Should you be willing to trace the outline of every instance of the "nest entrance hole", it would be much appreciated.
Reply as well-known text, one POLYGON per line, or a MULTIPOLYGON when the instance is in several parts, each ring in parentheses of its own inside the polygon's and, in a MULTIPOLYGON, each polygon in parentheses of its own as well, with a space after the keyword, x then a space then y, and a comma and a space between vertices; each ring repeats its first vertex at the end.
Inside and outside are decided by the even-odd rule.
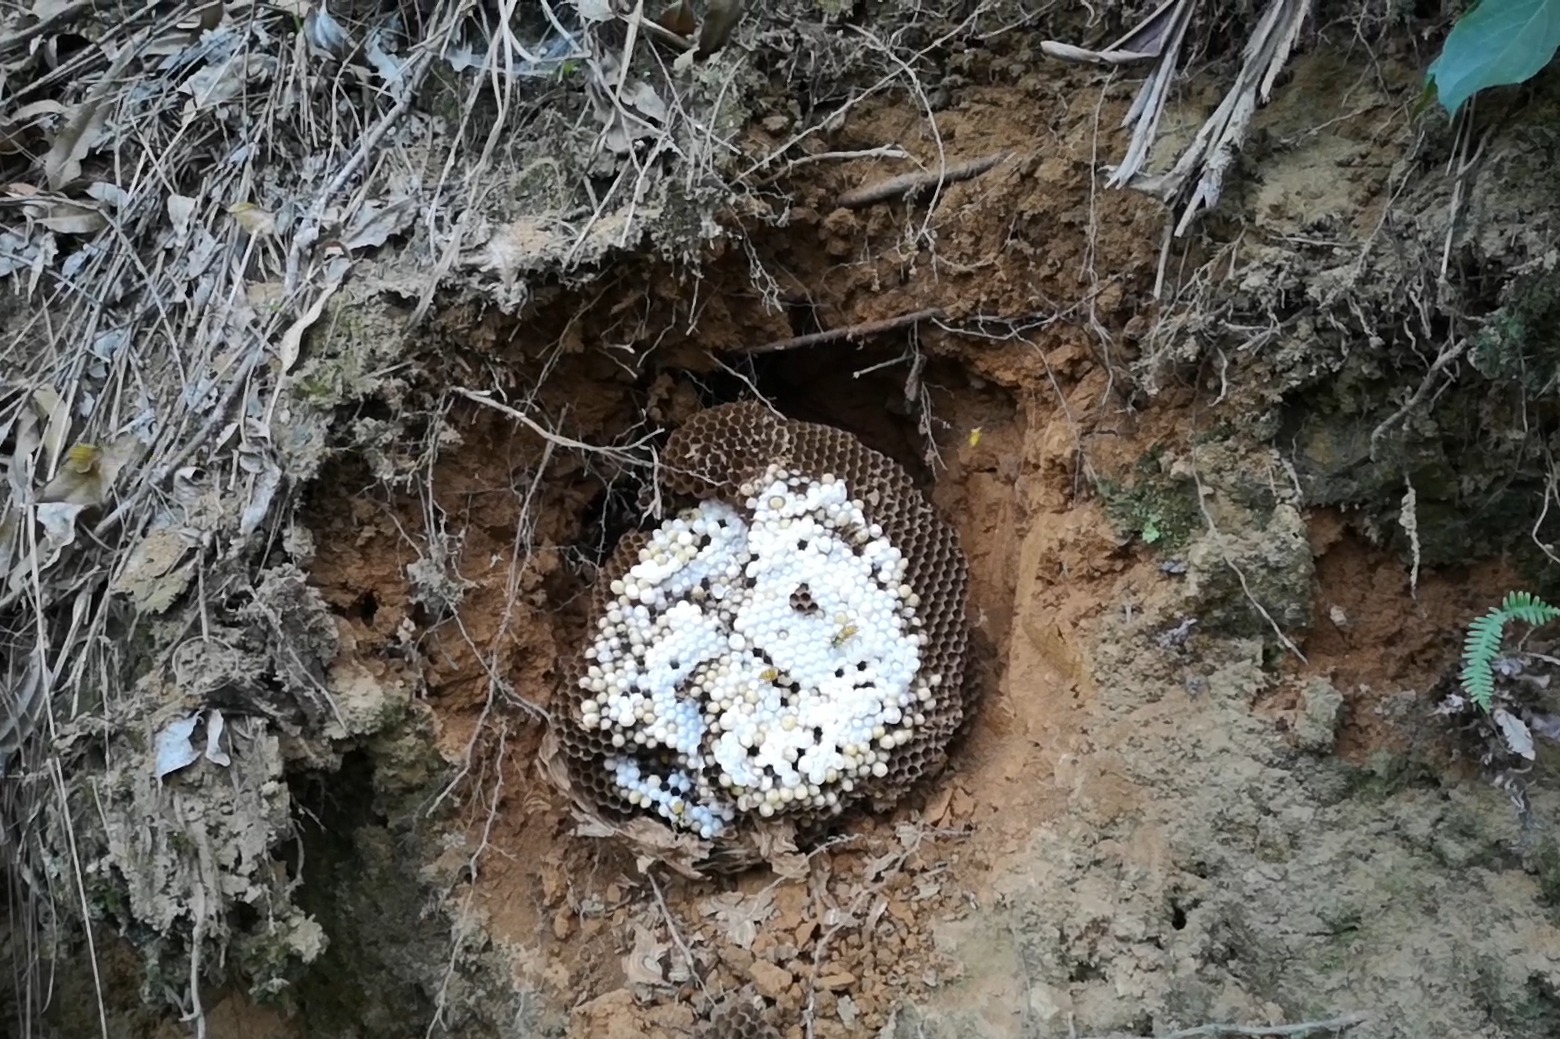
MULTIPOLYGON (((702 408, 760 397, 787 418, 837 427, 900 464, 924 493, 936 479, 927 461, 928 446, 923 431, 922 401, 906 401, 906 388, 914 358, 905 333, 893 333, 866 344, 836 343, 768 354, 728 356, 720 358, 732 371, 650 367, 639 380, 642 393, 656 380, 666 376, 693 389, 702 408)), ((637 508, 643 481, 638 475, 625 475, 593 496, 582 517, 581 555, 598 565, 606 560, 623 535, 657 525, 637 508)), ((929 391, 930 428, 937 429, 937 401, 951 388, 967 383, 963 368, 951 361, 928 358, 917 379, 929 391)), ((796 604, 799 612, 809 612, 808 602, 796 604)))

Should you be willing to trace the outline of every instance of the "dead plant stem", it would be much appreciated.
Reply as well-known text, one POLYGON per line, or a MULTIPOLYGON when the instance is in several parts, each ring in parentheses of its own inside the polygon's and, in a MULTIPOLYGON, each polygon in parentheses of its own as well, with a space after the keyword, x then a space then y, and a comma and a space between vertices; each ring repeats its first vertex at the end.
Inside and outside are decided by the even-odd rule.
POLYGON ((928 308, 892 318, 859 323, 841 328, 799 336, 747 348, 741 348, 738 352, 750 355, 765 354, 814 346, 836 341, 861 339, 944 317, 944 312, 939 308, 928 308))
POLYGON ((837 206, 849 209, 863 208, 882 201, 905 196, 915 196, 927 190, 938 189, 946 185, 974 178, 991 170, 1011 155, 1011 151, 1005 150, 978 159, 939 169, 899 175, 877 183, 843 193, 837 200, 837 206))
MULTIPOLYGON (((497 411, 515 420, 549 443, 557 447, 606 455, 626 464, 634 464, 635 460, 620 450, 596 446, 549 431, 524 413, 485 394, 462 387, 450 387, 451 392, 497 411)), ((648 436, 630 446, 637 447, 648 442, 652 438, 648 436)))
MULTIPOLYGON (((1159 1039, 1254 1039, 1294 1039, 1324 1032, 1338 1034, 1368 1020, 1368 1014, 1352 1013, 1333 1018, 1285 1025, 1262 1025, 1248 1026, 1229 1024, 1207 1024, 1163 1034, 1159 1039)), ((1130 1039, 1129 1033, 1117 1032, 1095 1036, 1082 1036, 1077 1039, 1130 1039)))

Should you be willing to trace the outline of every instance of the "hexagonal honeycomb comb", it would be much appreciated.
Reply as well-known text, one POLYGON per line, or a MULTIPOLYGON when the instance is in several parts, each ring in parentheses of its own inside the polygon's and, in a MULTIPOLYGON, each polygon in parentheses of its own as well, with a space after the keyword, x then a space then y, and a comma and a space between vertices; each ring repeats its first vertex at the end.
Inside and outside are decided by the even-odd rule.
MULTIPOLYGON (((955 531, 942 519, 897 463, 836 428, 780 418, 760 402, 712 407, 694 415, 671 436, 660 461, 658 489, 677 506, 714 498, 746 514, 742 485, 759 479, 771 465, 814 480, 828 474, 844 481, 852 498, 860 501, 867 516, 902 553, 908 565, 905 581, 920 598, 917 611, 926 640, 921 651, 921 675, 941 675, 940 694, 909 741, 891 750, 887 775, 857 785, 848 803, 882 809, 896 801, 916 780, 945 763, 947 745, 972 705, 966 675, 968 566, 955 531)), ((581 707, 588 695, 580 686, 587 669, 584 638, 564 665, 564 682, 554 716, 556 737, 576 799, 606 820, 645 818, 625 800, 603 764, 609 755, 622 755, 603 732, 584 728, 581 707)), ((590 609, 590 632, 613 599, 609 585, 630 571, 649 536, 638 532, 625 536, 599 574, 590 609)), ((819 824, 847 806, 844 801, 831 812, 813 811, 791 821, 804 828, 819 824)), ((767 821, 743 816, 737 830, 763 827, 767 821)), ((714 841, 713 855, 740 837, 725 834, 714 841)))

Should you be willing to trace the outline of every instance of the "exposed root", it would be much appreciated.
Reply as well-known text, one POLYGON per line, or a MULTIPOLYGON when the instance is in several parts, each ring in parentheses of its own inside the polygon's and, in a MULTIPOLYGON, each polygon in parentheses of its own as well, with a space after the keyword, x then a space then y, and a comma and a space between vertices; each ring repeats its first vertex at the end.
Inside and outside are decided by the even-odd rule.
POLYGON ((939 190, 946 185, 974 178, 994 168, 1010 155, 1010 151, 1005 150, 982 158, 936 170, 900 175, 878 183, 846 192, 838 198, 837 205, 846 209, 862 208, 889 199, 901 197, 915 197, 928 190, 939 190))
POLYGON ((739 352, 752 355, 772 353, 814 346, 830 342, 858 340, 941 318, 944 313, 938 308, 929 308, 892 318, 860 323, 836 329, 793 337, 765 344, 743 348, 739 352))

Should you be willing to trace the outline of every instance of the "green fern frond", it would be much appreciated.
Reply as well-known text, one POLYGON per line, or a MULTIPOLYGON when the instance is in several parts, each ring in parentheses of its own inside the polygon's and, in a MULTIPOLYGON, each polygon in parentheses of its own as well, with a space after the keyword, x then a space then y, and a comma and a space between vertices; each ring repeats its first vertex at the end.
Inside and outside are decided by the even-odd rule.
POLYGON ((1463 666, 1460 676, 1464 688, 1473 702, 1486 711, 1490 709, 1493 697, 1495 676, 1491 666, 1502 650, 1505 626, 1515 620, 1535 627, 1560 619, 1560 610, 1531 594, 1524 592, 1510 592, 1501 605, 1475 620, 1469 627, 1462 657, 1463 666))

